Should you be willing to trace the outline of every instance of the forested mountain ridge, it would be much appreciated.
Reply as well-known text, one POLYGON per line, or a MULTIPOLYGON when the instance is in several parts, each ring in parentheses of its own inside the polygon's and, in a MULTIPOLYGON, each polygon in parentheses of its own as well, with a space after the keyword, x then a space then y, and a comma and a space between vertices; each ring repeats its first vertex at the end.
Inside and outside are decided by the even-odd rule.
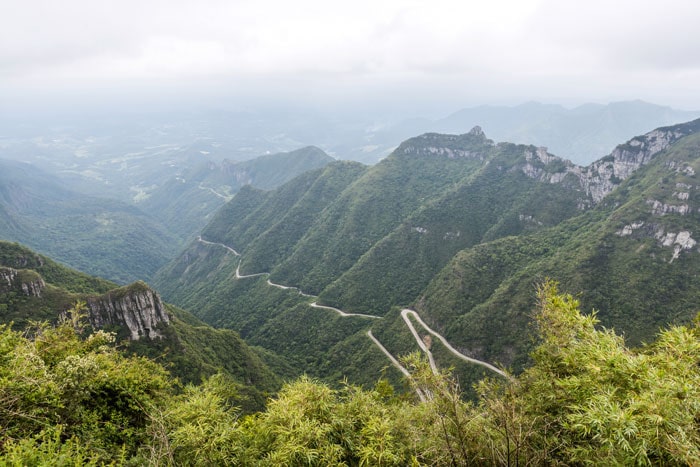
MULTIPOLYGON (((689 175, 694 168, 673 161, 675 151, 687 144, 690 155, 700 122, 696 122, 657 129, 617 147, 612 154, 583 168, 531 146, 491 142, 478 128, 462 136, 427 134, 404 142, 388 159, 359 173, 329 204, 315 207, 320 211, 304 229, 296 230, 275 261, 248 260, 266 256, 255 247, 268 232, 283 231, 287 221, 280 222, 303 196, 290 197, 282 193, 303 193, 311 182, 303 176, 270 193, 248 190, 225 206, 203 233, 204 240, 222 243, 242 253, 241 259, 203 244, 194 245, 157 276, 157 282, 168 299, 197 311, 206 321, 240 330, 249 341, 297 357, 302 368, 322 376, 348 374, 359 377, 362 369, 380 372, 381 360, 364 333, 368 326, 396 355, 412 349, 398 312, 391 307, 415 305, 423 317, 464 353, 519 369, 528 358, 527 311, 532 308, 533 284, 547 275, 560 279, 565 290, 587 293, 599 301, 583 300, 584 305, 619 310, 615 323, 639 342, 671 319, 685 320, 691 313, 684 304, 693 298, 693 286, 683 285, 687 293, 670 307, 677 315, 659 315, 660 298, 635 302, 637 312, 630 313, 630 305, 619 306, 623 292, 611 293, 612 289, 628 292, 617 273, 634 267, 630 248, 617 250, 609 245, 629 238, 621 232, 640 232, 636 217, 619 226, 613 221, 627 209, 629 187, 640 185, 651 191, 658 181, 651 176, 639 181, 644 173, 689 175), (281 291, 272 293, 263 278, 237 280, 236 267, 242 275, 270 271, 269 280, 319 296, 319 302, 350 312, 387 316, 382 321, 358 323, 359 318, 340 319, 310 308, 304 298, 281 291), (312 349, 308 346, 323 332, 325 343, 312 349), (656 316, 648 315, 653 302, 656 316), (285 202, 269 203, 276 197, 285 202), (311 328, 300 323, 315 322, 311 328)), ((685 208, 667 198, 649 197, 637 205, 637 209, 655 210, 669 225, 664 232, 676 236, 656 240, 659 247, 679 241, 681 261, 691 226, 682 227, 673 220, 685 208)), ((656 278, 654 265, 649 263, 635 271, 646 276, 632 283, 633 290, 656 278)), ((679 259, 668 263, 660 269, 680 278, 679 259)), ((661 288, 649 287, 645 296, 661 288)), ((674 183, 692 185, 686 179, 674 183)))
POLYGON ((524 313, 534 282, 546 276, 555 277, 569 290, 577 292, 584 308, 601 310, 598 316, 603 324, 624 331, 629 342, 636 345, 649 340, 657 328, 668 323, 686 323, 694 317, 699 299, 697 275, 700 265, 695 235, 700 229, 700 207, 697 203, 696 171, 700 169, 700 135, 692 134, 675 143, 633 174, 593 209, 550 229, 524 237, 503 239, 460 252, 436 278, 416 302, 417 308, 433 322, 445 323, 442 328, 447 336, 464 348, 471 348, 474 355, 522 365, 526 347, 521 337, 529 316, 524 313), (522 348, 506 356, 502 349, 520 341, 522 348))
MULTIPOLYGON (((473 245, 508 235, 514 235, 554 225, 598 202, 633 172, 674 141, 691 131, 693 127, 686 125, 657 130, 619 147, 609 156, 585 168, 553 156, 541 148, 503 143, 496 145, 477 128, 462 136, 428 134, 406 141, 383 163, 364 169, 350 164, 338 165, 336 171, 346 171, 342 178, 350 184, 339 181, 323 181, 336 189, 337 198, 306 191, 315 175, 307 174, 271 193, 246 191, 223 208, 202 232, 205 239, 230 245, 243 253, 241 272, 269 271, 273 281, 295 286, 333 302, 333 296, 355 290, 363 296, 372 292, 348 283, 349 277, 368 276, 366 269, 379 266, 378 275, 423 269, 429 266, 428 278, 443 266, 456 252, 473 245), (407 265, 392 267, 391 255, 405 262, 407 248, 417 253, 417 268, 407 265), (269 257, 272 249, 286 251, 277 262, 257 259, 269 257), (300 221, 292 207, 318 213, 300 221), (276 230, 284 233, 267 239, 276 230)), ((388 292, 376 291, 386 299, 386 307, 397 303, 396 284, 388 292)), ((354 311, 369 311, 360 303, 342 301, 342 305, 354 311)), ((415 294, 426 282, 411 285, 415 294)), ((160 281, 161 286, 167 289, 167 281, 160 281)))

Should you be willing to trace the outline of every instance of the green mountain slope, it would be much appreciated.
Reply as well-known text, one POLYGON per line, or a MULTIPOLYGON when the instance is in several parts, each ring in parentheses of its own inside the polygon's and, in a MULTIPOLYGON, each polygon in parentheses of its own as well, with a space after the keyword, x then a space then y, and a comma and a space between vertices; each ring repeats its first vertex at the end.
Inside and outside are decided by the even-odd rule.
POLYGON ((602 324, 622 331, 633 346, 649 340, 662 325, 688 323, 698 311, 700 257, 693 234, 700 230, 700 217, 696 197, 696 170, 700 170, 700 134, 693 134, 682 139, 635 173, 593 210, 541 233, 489 243, 462 252, 437 276, 417 303, 417 309, 437 323, 443 323, 445 334, 472 354, 518 366, 523 363, 528 342, 521 337, 530 319, 525 311, 532 302, 534 283, 546 276, 559 280, 563 288, 579 295, 584 310, 598 309, 602 324))
MULTIPOLYGON (((574 180, 556 184, 542 183, 524 173, 525 154, 536 149, 521 145, 501 144, 487 152, 487 162, 478 171, 462 180, 449 190, 442 190, 429 202, 424 203, 397 228, 377 243, 337 280, 327 287, 320 296, 321 300, 328 303, 342 304, 344 309, 365 313, 388 309, 393 305, 408 305, 440 269, 459 251, 474 245, 500 237, 533 231, 556 224, 577 213, 577 206, 581 201, 581 193, 575 189, 574 180)), ((552 164, 545 169, 553 174, 565 167, 552 164)))
POLYGON ((297 286, 312 293, 318 293, 347 270, 378 241, 397 228, 406 217, 439 193, 475 171, 481 166, 484 155, 492 145, 479 131, 453 139, 448 144, 444 153, 432 154, 432 135, 402 145, 397 151, 369 170, 344 191, 337 201, 321 212, 294 250, 272 273, 271 280, 297 286), (431 154, 426 158, 423 151, 431 154))
MULTIPOLYGON (((303 195, 324 176, 307 174, 271 192, 248 190, 228 204, 203 233, 204 241, 192 246, 156 276, 167 298, 194 311, 207 322, 237 330, 253 343, 290 355, 298 369, 331 379, 348 375, 355 381, 369 382, 368 373, 398 375, 380 349, 365 335, 369 329, 395 356, 418 348, 397 307, 413 306, 431 327, 446 337, 463 354, 521 369, 526 360, 530 342, 528 323, 536 284, 548 276, 560 280, 563 289, 582 294, 584 306, 616 311, 615 316, 601 315, 602 322, 625 331, 633 344, 651 337, 657 328, 672 320, 685 320, 694 313, 685 306, 695 301, 694 268, 688 278, 682 275, 684 261, 693 261, 696 208, 692 208, 697 137, 700 121, 655 130, 617 147, 612 154, 583 168, 532 146, 492 143, 477 129, 463 136, 427 134, 404 142, 388 159, 361 172, 328 203, 312 205, 303 195), (340 316, 335 311, 310 307, 313 300, 349 312, 384 317, 340 316), (297 212, 306 213, 297 224, 292 221, 297 212), (658 277, 667 278, 672 285, 658 283, 658 277), (286 224, 291 227, 289 238, 284 235, 286 224), (234 247, 240 258, 223 246, 234 247)), ((454 365, 468 380, 484 373, 456 360, 444 346, 437 345, 436 358, 444 365, 454 365)))
POLYGON ((157 221, 130 205, 117 201, 80 195, 63 187, 51 176, 30 165, 0 160, 0 239, 20 241, 77 269, 122 283, 148 278, 176 253, 179 243, 157 221))

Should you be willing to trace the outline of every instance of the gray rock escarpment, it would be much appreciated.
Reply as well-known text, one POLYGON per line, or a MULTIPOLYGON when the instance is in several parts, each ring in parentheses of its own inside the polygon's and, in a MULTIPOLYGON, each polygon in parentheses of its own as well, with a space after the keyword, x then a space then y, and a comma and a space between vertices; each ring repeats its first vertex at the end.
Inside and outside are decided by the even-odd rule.
MULTIPOLYGON (((522 172, 532 178, 551 183, 562 183, 569 173, 575 176, 581 189, 589 200, 580 204, 581 208, 597 204, 625 180, 641 167, 647 164, 658 154, 683 137, 693 132, 695 127, 680 125, 673 127, 657 129, 642 136, 636 137, 624 144, 620 145, 609 155, 597 161, 586 167, 582 167, 548 153, 545 148, 527 149, 525 153, 525 163, 521 167, 522 172), (555 162, 559 166, 557 171, 549 171, 546 167, 555 162)), ((692 168, 683 167, 679 169, 687 171, 692 168)))
POLYGON ((636 137, 625 144, 619 146, 607 157, 593 163, 578 174, 582 187, 592 197, 594 204, 598 202, 642 166, 647 164, 657 155, 679 139, 688 133, 674 129, 658 129, 642 136, 636 137))
POLYGON ((130 286, 115 290, 101 296, 88 298, 87 303, 90 324, 95 328, 102 328, 109 325, 125 326, 128 330, 132 341, 145 337, 151 339, 163 337, 160 328, 170 323, 170 319, 164 307, 158 294, 143 283, 135 283, 130 286))
POLYGON ((43 279, 36 273, 28 271, 21 271, 11 268, 2 267, 0 270, 0 292, 9 292, 13 290, 21 290, 23 294, 27 296, 40 297, 42 292, 46 285, 43 279))
MULTIPOLYGON (((609 155, 585 167, 579 166, 569 161, 548 153, 546 148, 529 146, 525 149, 523 161, 513 168, 519 170, 529 177, 546 183, 559 184, 567 183, 569 187, 583 192, 578 208, 585 209, 597 204, 637 170, 681 138, 694 132, 700 124, 700 120, 692 123, 657 129, 644 135, 636 137, 619 146, 609 155)), ((441 156, 454 159, 458 158, 473 159, 487 162, 488 150, 496 145, 487 138, 479 126, 462 135, 449 135, 429 133, 410 139, 399 146, 395 153, 418 156, 441 156)), ((692 167, 680 166, 675 169, 691 174, 692 167)), ((681 192, 679 199, 683 197, 681 192)))
POLYGON ((685 215, 689 213, 691 209, 688 204, 679 204, 681 205, 668 204, 658 200, 650 199, 645 202, 651 206, 651 213, 654 215, 661 216, 670 213, 674 213, 682 215, 685 215))
POLYGON ((697 244, 696 240, 692 238, 692 232, 683 230, 677 233, 668 231, 661 225, 653 223, 647 223, 643 221, 637 221, 626 225, 621 229, 615 233, 621 237, 653 237, 657 242, 659 246, 672 248, 673 250, 670 262, 678 258, 683 251, 690 251, 694 249, 697 244))
POLYGON ((485 134, 480 127, 476 126, 466 134, 460 135, 450 135, 434 133, 427 133, 410 139, 400 145, 395 152, 399 154, 422 156, 441 156, 453 159, 463 158, 483 161, 486 157, 484 151, 478 149, 481 147, 486 148, 494 146, 494 142, 486 138, 485 134), (474 147, 472 149, 464 149, 465 145, 474 147))

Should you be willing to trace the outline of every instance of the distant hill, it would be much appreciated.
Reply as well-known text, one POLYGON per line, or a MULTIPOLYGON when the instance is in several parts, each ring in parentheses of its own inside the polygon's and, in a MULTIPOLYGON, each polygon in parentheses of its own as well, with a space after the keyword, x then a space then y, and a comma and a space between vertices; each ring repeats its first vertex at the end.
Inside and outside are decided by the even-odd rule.
POLYGON ((700 111, 688 112, 640 101, 625 101, 606 104, 585 104, 575 108, 532 102, 514 106, 481 106, 461 109, 443 118, 386 116, 379 112, 344 112, 340 108, 326 114, 302 108, 287 108, 252 111, 195 110, 161 113, 114 114, 82 117, 64 116, 4 120, 0 137, 0 157, 31 162, 69 182, 77 191, 131 201, 178 177, 183 177, 202 163, 249 160, 261 155, 292 151, 310 145, 316 145, 335 158, 373 164, 390 154, 402 141, 419 134, 430 132, 461 134, 478 125, 494 140, 548 147, 549 152, 582 165, 588 164, 612 151, 616 144, 658 127, 684 122, 700 117, 700 111))
POLYGON ((157 186, 149 193, 143 193, 132 203, 84 194, 67 187, 65 180, 26 163, 0 160, 0 239, 20 241, 80 270, 124 284, 138 279, 147 280, 180 250, 183 241, 193 237, 207 222, 211 215, 242 187, 248 184, 271 189, 307 170, 322 167, 334 160, 314 146, 290 152, 263 156, 245 162, 204 162, 183 176, 177 176, 157 186))
MULTIPOLYGON (((517 368, 524 364, 531 341, 527 325, 536 283, 548 276, 561 281, 563 289, 581 294, 584 309, 599 308, 602 322, 628 334, 632 344, 651 338, 659 327, 669 322, 685 322, 694 316, 698 299, 695 269, 700 263, 693 233, 700 230, 698 208, 693 206, 696 171, 700 170, 700 121, 661 128, 634 138, 588 166, 578 166, 534 146, 492 142, 478 127, 463 135, 428 134, 409 139, 379 164, 367 168, 336 164, 302 176, 273 191, 245 190, 231 200, 201 233, 210 244, 196 242, 155 277, 167 299, 193 310, 208 322, 238 330, 251 342, 290 356, 300 368, 331 379, 347 375, 363 383, 380 374, 388 361, 364 334, 369 329, 396 355, 416 349, 397 307, 412 306, 464 353, 517 368), (384 318, 340 317, 333 312, 308 306, 312 300, 353 313, 374 315, 384 318), (274 289, 266 280, 318 296, 307 298, 292 289, 274 289), (240 264, 234 254, 213 243, 225 244, 241 254, 240 264), (271 274, 239 279, 235 277, 264 272, 271 274), (323 197, 309 195, 315 190, 327 191, 323 197), (624 310, 610 316, 603 310, 624 310)), ((456 364, 443 353, 444 364, 456 364)))
POLYGON ((205 226, 213 213, 244 186, 249 185, 263 189, 273 189, 306 171, 322 167, 335 160, 316 147, 306 147, 294 151, 260 156, 250 160, 239 162, 224 160, 220 162, 200 162, 196 167, 169 180, 135 201, 139 207, 159 220, 173 233, 184 239, 188 238, 205 226))
POLYGON ((0 160, 0 239, 20 241, 77 269, 124 284, 139 279, 147 279, 177 252, 180 243, 158 221, 133 206, 119 201, 80 194, 64 187, 56 178, 29 164, 0 160))

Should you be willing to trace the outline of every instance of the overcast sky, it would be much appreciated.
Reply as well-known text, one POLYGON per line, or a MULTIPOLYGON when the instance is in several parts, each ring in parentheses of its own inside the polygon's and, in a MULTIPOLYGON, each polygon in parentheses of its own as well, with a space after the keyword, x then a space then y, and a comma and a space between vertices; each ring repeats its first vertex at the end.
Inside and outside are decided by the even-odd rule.
POLYGON ((276 102, 343 107, 369 104, 454 110, 478 104, 515 104, 532 100, 573 105, 582 103, 637 99, 688 109, 700 109, 700 3, 696 0, 591 0, 579 1, 557 0, 362 0, 348 1, 318 0, 61 0, 0 0, 0 106, 51 105, 62 102, 208 102, 235 103, 276 102))

